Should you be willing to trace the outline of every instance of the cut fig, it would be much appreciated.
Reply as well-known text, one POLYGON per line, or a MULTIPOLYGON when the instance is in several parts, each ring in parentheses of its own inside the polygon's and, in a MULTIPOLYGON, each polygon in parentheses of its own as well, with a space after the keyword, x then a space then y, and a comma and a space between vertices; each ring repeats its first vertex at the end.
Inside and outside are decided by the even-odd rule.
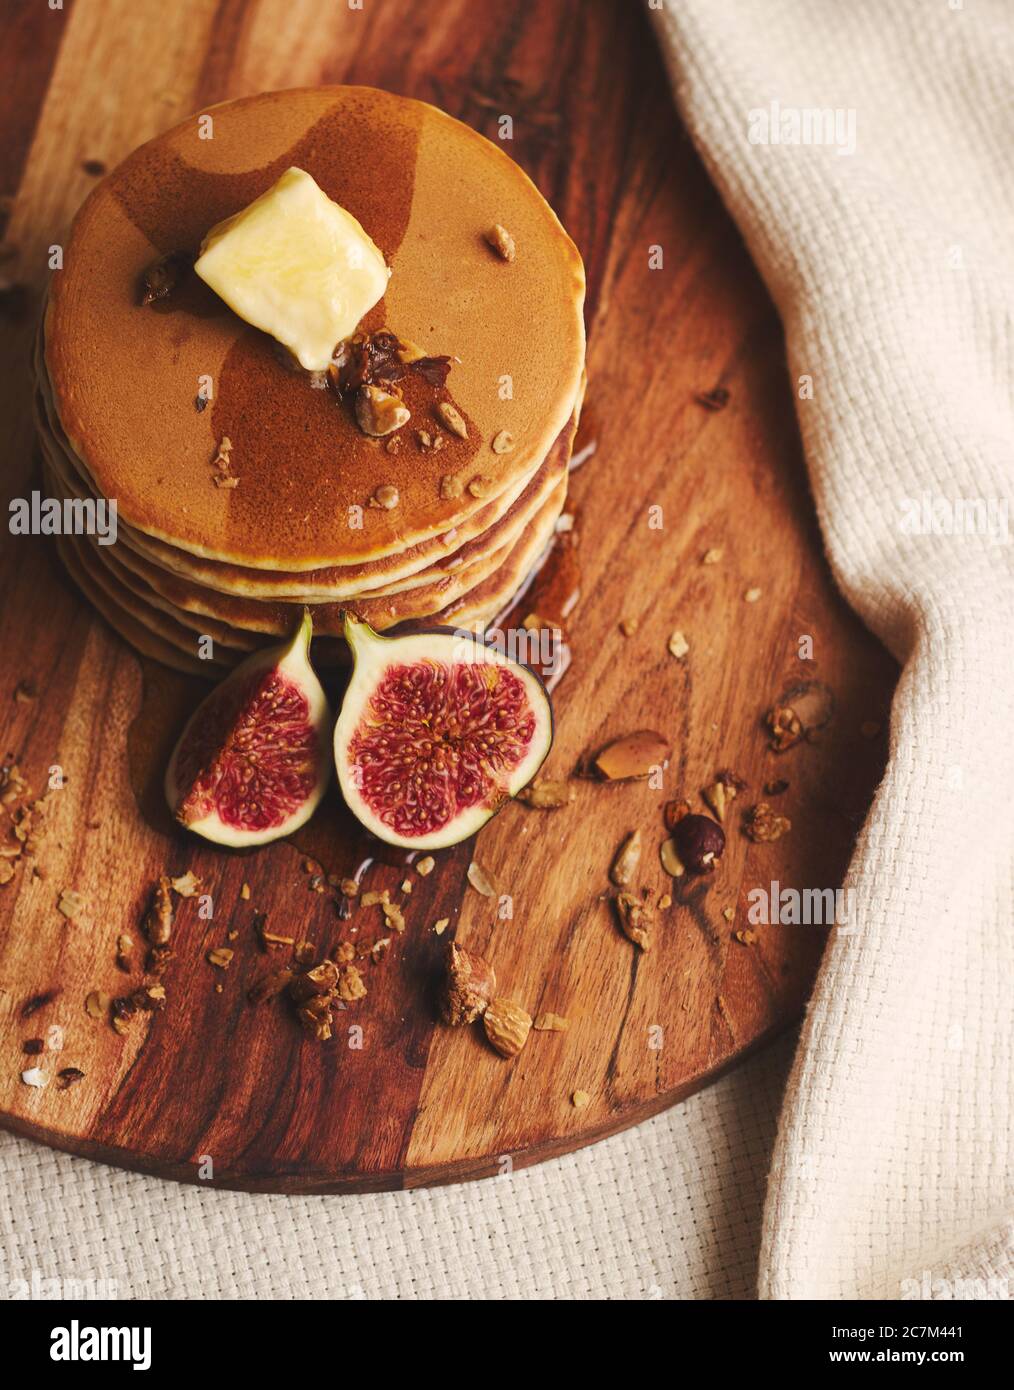
POLYGON ((334 754, 340 787, 350 809, 368 830, 388 843, 419 849, 447 847, 468 838, 533 779, 552 746, 553 723, 550 699, 539 676, 468 634, 451 628, 437 628, 400 637, 383 638, 356 616, 345 614, 345 633, 355 664, 335 729, 334 754))
POLYGON ((165 779, 166 797, 177 820, 188 829, 215 843, 236 847, 261 844, 288 834, 304 824, 321 800, 330 777, 328 739, 332 712, 308 657, 313 624, 307 610, 292 640, 255 653, 232 672, 198 707, 187 724, 171 756, 165 779))

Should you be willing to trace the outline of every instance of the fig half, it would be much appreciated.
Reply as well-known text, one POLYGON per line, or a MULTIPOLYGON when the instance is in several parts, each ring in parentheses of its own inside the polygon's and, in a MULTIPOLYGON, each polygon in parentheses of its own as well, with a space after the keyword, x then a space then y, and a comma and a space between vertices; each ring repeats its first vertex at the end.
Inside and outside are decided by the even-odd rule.
POLYGON ((328 700, 308 659, 313 622, 307 610, 291 641, 258 651, 241 664, 200 704, 188 722, 172 754, 165 777, 165 789, 170 808, 181 825, 212 842, 235 847, 262 844, 288 834, 304 824, 319 804, 330 778, 328 739, 332 719, 328 700))
POLYGON ((335 729, 334 754, 340 787, 350 809, 368 830, 390 844, 420 849, 444 848, 468 838, 533 778, 549 752, 554 732, 550 699, 539 676, 468 633, 449 628, 436 628, 392 638, 382 637, 356 616, 345 614, 344 628, 355 663, 335 729))

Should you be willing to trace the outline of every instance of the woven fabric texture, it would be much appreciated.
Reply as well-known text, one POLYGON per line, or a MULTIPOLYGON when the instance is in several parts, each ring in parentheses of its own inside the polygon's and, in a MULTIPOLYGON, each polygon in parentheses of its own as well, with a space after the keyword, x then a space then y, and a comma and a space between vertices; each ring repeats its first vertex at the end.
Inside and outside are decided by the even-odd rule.
POLYGON ((1011 159, 1014 14, 1006 0, 849 0, 681 0, 652 8, 684 118, 775 299, 785 326, 790 379, 813 382, 798 402, 798 414, 821 525, 834 573, 847 599, 904 666, 892 709, 889 765, 848 874, 856 905, 855 931, 835 933, 823 962, 780 1120, 764 1215, 759 1288, 765 1297, 1009 1297, 1014 1010, 1014 570, 1007 518, 1014 456, 1014 163, 1011 159))

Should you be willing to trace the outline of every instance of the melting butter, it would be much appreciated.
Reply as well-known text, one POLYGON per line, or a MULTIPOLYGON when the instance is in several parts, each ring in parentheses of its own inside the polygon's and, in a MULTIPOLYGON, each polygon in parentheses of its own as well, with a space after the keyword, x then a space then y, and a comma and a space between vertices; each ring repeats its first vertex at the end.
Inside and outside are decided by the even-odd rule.
POLYGON ((293 166, 268 190, 246 208, 212 228, 205 238, 194 270, 243 320, 275 337, 309 371, 324 371, 338 342, 352 335, 362 318, 385 294, 390 273, 382 254, 355 217, 328 197, 308 173, 293 166))

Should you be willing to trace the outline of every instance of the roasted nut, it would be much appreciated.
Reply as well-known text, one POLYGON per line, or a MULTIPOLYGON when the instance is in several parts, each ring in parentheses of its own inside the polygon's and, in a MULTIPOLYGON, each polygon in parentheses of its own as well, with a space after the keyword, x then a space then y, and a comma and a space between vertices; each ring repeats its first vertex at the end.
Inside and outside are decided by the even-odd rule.
POLYGON ((302 1002, 315 995, 326 995, 337 987, 339 970, 333 961, 326 959, 293 980, 289 989, 290 995, 298 1002, 302 1002))
POLYGON ((486 871, 478 862, 473 860, 469 864, 466 874, 468 881, 473 888, 482 895, 488 897, 496 896, 496 886, 486 871))
POLYGON ((345 1002, 353 1002, 367 995, 367 987, 358 968, 352 964, 348 964, 341 969, 337 990, 338 998, 345 1002))
POLYGON ((638 899, 635 895, 627 891, 622 891, 614 900, 621 928, 628 939, 641 949, 647 951, 651 944, 651 930, 654 924, 654 910, 647 901, 638 899))
POLYGON ((611 741, 595 756, 593 766, 601 778, 611 781, 623 781, 647 778, 655 767, 661 767, 671 755, 671 745, 658 733, 648 730, 639 730, 611 741))
POLYGON ((673 837, 678 857, 690 872, 699 874, 712 871, 720 859, 725 847, 725 834, 721 827, 709 817, 691 813, 679 820, 674 828, 673 837))
POLYGON ((389 484, 384 484, 377 488, 370 499, 369 504, 372 508, 387 510, 392 510, 398 506, 400 499, 400 495, 397 488, 389 484))
POLYGON ((462 496, 464 491, 464 485, 461 479, 452 474, 442 476, 440 483, 440 497, 446 500, 455 499, 462 496))
POLYGON ((538 1016, 532 1025, 535 1031, 564 1032, 569 1030, 570 1024, 567 1018, 552 1012, 547 1012, 538 1016))
POLYGON ((671 655, 677 659, 682 659, 690 650, 688 642, 684 634, 681 630, 677 629, 671 635, 668 641, 668 649, 671 655))
POLYGON ((496 982, 494 969, 484 958, 467 950, 452 940, 447 946, 445 958, 445 974, 440 1009, 441 1020, 452 1027, 470 1024, 485 1011, 495 992, 496 982))
POLYGON ((356 421, 363 433, 373 437, 382 437, 405 425, 410 418, 410 412, 398 396, 372 385, 364 385, 358 390, 355 400, 355 411, 356 421))
POLYGON ((686 868, 679 856, 674 839, 669 838, 660 845, 659 855, 661 864, 666 873, 675 878, 684 876, 686 868))
POLYGON ((533 808, 540 809, 555 809, 574 801, 575 791, 567 782, 559 781, 540 780, 531 784, 519 792, 516 799, 533 808))
POLYGON ((489 1003, 483 1015, 483 1022, 487 1038, 495 1050, 505 1057, 516 1056, 526 1043, 532 1024, 531 1016, 514 1001, 501 998, 489 1003))
POLYGON ((738 789, 735 783, 719 778, 703 789, 701 794, 706 803, 714 813, 719 822, 724 822, 726 811, 729 803, 736 797, 738 789))
POLYGON ((510 431, 505 429, 498 432, 491 441, 491 447, 493 452, 497 454, 504 454, 510 452, 514 449, 515 445, 514 437, 510 431))
POLYGON ((766 802, 760 802, 749 810, 744 819, 744 831, 749 838, 757 843, 774 841, 780 838, 791 829, 791 822, 787 817, 780 815, 766 802))
POLYGON ((628 835, 622 843, 613 861, 610 871, 610 879, 617 887, 627 887, 635 875, 641 856, 642 843, 640 830, 638 828, 628 835))
POLYGON ((802 724, 795 712, 790 706, 775 705, 767 714, 766 722, 771 732, 771 747, 777 751, 784 751, 793 746, 802 739, 804 731, 802 724))
POLYGON ((511 262, 516 258, 516 245, 510 233, 501 224, 495 224, 484 234, 487 242, 504 261, 511 262))
POLYGON ((220 969, 227 969, 232 961, 234 954, 233 948, 219 947, 213 949, 208 952, 206 958, 209 964, 220 969))
POLYGON ((467 424, 455 406, 450 401, 441 401, 435 406, 436 413, 447 429, 462 439, 468 439, 467 424))
POLYGON ((689 802, 685 800, 667 802, 664 809, 664 822, 667 829, 671 831, 679 820, 690 814, 691 808, 689 802))
POLYGON ((169 877, 163 874, 159 878, 154 890, 151 903, 143 923, 143 929, 150 944, 154 947, 167 945, 170 940, 173 920, 173 908, 171 896, 171 883, 169 877))
POLYGON ((494 485, 493 480, 487 475, 480 474, 473 477, 468 484, 468 493, 479 500, 489 495, 494 485))

